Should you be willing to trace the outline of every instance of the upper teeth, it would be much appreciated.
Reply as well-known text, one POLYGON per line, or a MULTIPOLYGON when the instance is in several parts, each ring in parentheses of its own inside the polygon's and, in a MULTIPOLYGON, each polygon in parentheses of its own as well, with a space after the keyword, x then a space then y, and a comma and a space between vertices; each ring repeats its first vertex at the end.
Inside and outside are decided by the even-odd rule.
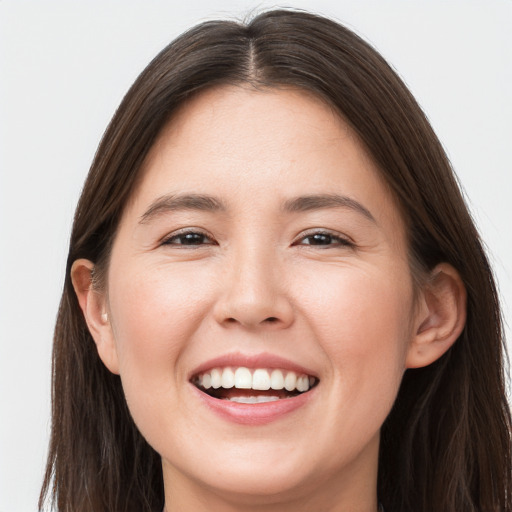
POLYGON ((266 390, 272 389, 277 390, 285 389, 290 392, 296 390, 300 392, 308 391, 310 387, 314 384, 316 378, 303 374, 298 374, 292 371, 276 369, 256 369, 252 370, 245 367, 227 367, 223 368, 214 368, 199 375, 196 380, 197 384, 205 389, 215 388, 213 389, 223 388, 228 389, 232 388, 241 389, 266 390))

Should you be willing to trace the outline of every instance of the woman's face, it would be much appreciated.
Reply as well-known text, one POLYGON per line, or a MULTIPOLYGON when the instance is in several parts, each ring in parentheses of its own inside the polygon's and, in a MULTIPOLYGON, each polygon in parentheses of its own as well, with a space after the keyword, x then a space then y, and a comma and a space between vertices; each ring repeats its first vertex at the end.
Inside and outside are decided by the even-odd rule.
POLYGON ((162 457, 165 482, 176 489, 269 500, 359 489, 376 481, 379 430, 393 403, 404 371, 408 347, 415 328, 413 286, 408 263, 404 226, 394 202, 374 165, 349 127, 323 102, 305 93, 291 90, 258 91, 224 86, 203 93, 184 106, 159 137, 147 160, 140 183, 125 211, 113 247, 109 270, 106 308, 116 355, 109 368, 120 373, 131 413, 142 434, 162 457))

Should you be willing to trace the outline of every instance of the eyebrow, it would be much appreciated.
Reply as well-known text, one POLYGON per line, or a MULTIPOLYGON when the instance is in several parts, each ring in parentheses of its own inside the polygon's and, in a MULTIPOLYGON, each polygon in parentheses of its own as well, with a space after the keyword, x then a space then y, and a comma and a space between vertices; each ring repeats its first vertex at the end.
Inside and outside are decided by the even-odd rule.
MULTIPOLYGON (((184 195, 165 195, 160 197, 153 202, 140 218, 139 223, 144 224, 149 222, 154 218, 158 216, 172 211, 185 210, 196 210, 210 212, 226 211, 227 209, 223 202, 217 198, 212 196, 199 194, 188 194, 184 195)), ((361 214, 369 220, 377 224, 377 222, 369 210, 356 200, 346 196, 334 194, 318 194, 312 195, 302 196, 285 201, 282 208, 286 212, 304 212, 321 209, 338 208, 346 208, 351 209, 361 214)))
POLYGON ((184 210, 195 210, 211 212, 225 211, 226 207, 220 200, 212 196, 196 194, 188 194, 184 195, 165 195, 155 200, 138 220, 140 224, 147 223, 157 216, 173 211, 184 210))
POLYGON ((346 196, 334 194, 318 194, 316 195, 300 196, 286 201, 283 206, 283 210, 287 212, 305 212, 319 209, 340 208, 346 208, 351 209, 361 214, 369 220, 377 224, 377 221, 368 209, 356 200, 346 196))

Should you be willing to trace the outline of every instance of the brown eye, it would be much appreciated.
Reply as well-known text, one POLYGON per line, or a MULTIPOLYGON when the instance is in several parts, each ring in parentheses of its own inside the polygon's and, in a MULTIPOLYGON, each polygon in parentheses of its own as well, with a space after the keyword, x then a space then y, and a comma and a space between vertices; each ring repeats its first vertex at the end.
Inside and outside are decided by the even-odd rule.
POLYGON ((332 244, 333 240, 333 239, 332 235, 326 234, 315 234, 304 238, 304 242, 308 245, 328 245, 332 244))
POLYGON ((313 233, 302 238, 299 243, 303 245, 318 246, 350 246, 353 244, 345 239, 339 236, 329 233, 313 233))
POLYGON ((211 244, 212 240, 208 236, 203 233, 199 232, 188 231, 176 234, 170 237, 163 241, 163 245, 170 245, 193 246, 198 246, 206 244, 211 244))

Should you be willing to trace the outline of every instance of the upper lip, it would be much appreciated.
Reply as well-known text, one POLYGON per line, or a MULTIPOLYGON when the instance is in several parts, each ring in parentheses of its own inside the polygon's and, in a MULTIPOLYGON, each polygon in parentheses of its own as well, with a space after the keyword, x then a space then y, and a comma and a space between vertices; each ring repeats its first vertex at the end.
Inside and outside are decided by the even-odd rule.
POLYGON ((282 357, 268 353, 263 353, 252 355, 248 355, 237 352, 231 353, 216 357, 202 363, 189 373, 189 381, 195 376, 213 368, 234 367, 245 367, 251 369, 261 368, 278 369, 293 371, 299 374, 305 374, 313 377, 318 378, 317 373, 306 367, 282 357))

